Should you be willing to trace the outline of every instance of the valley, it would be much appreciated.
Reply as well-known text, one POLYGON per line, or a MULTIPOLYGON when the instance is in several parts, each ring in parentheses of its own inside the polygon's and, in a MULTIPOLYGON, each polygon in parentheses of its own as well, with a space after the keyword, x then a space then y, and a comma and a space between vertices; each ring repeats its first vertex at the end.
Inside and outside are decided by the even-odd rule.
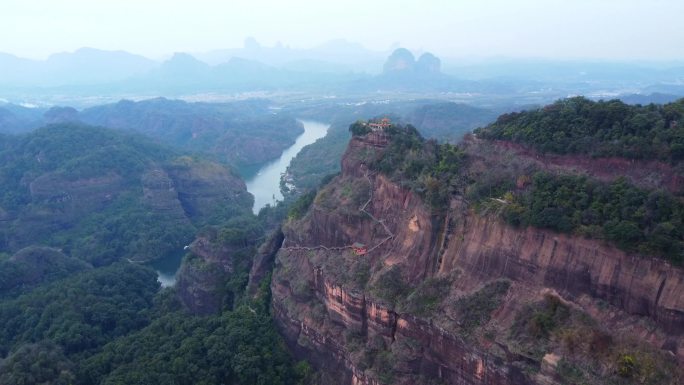
POLYGON ((679 18, 684 6, 674 1, 601 4, 594 2, 388 2, 189 2, 125 4, 106 0, 2 4, 0 54, 0 385, 679 385, 684 383, 684 69, 679 18))
MULTIPOLYGON (((79 384, 161 381, 168 369, 158 364, 159 357, 177 357, 179 364, 171 374, 182 383, 193 382, 182 373, 208 348, 227 360, 248 359, 264 381, 354 384, 561 384, 583 381, 594 384, 677 384, 682 378, 684 307, 682 300, 682 172, 680 154, 682 102, 645 107, 575 98, 530 111, 505 113, 494 119, 491 110, 438 102, 397 102, 386 104, 282 106, 276 117, 259 101, 246 124, 271 119, 268 128, 296 134, 276 159, 249 164, 200 144, 160 135, 176 124, 154 111, 147 120, 164 122, 157 132, 122 124, 112 128, 92 127, 78 121, 92 113, 50 110, 49 118, 65 120, 23 134, 0 137, 2 189, 0 319, 8 326, 0 337, 0 366, 10 377, 27 375, 19 368, 38 354, 52 355, 40 373, 46 377, 79 384), (58 301, 69 313, 33 330, 30 320, 53 312, 41 302, 58 301), (562 146, 546 132, 550 126, 576 133, 562 146), (56 289, 89 296, 84 308, 74 296, 53 297, 56 289), (167 329, 189 328, 172 332, 157 350, 149 344, 167 329), (638 137, 658 137, 658 141, 634 141, 637 127, 649 127, 638 137), (190 342, 200 350, 176 350, 173 346, 190 342), (378 116, 392 116, 382 125, 374 123, 378 116), (267 357, 275 355, 280 363, 277 369, 267 357), (256 340, 266 352, 252 352, 256 340), (290 130, 293 120, 304 131, 290 130)), ((211 383, 221 378, 242 378, 240 366, 205 363, 194 372, 211 383)), ((180 103, 182 107, 201 111, 241 109, 245 106, 209 106, 180 103)), ((145 111, 156 104, 163 109, 177 102, 156 100, 132 105, 145 111)))

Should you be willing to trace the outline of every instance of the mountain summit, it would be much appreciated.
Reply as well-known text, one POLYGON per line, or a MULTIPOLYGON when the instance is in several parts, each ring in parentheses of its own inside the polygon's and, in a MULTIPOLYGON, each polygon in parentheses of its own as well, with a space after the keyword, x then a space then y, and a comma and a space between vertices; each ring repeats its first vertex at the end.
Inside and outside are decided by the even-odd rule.
POLYGON ((417 61, 412 53, 408 50, 404 48, 398 48, 390 55, 384 65, 383 70, 384 74, 440 74, 441 60, 434 55, 427 52, 420 56, 417 61))

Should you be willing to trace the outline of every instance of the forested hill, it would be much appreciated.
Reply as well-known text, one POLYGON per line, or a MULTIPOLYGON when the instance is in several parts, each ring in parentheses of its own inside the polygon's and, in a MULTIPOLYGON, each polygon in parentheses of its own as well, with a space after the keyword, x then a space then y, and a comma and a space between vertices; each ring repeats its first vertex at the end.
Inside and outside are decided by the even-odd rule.
POLYGON ((75 124, 45 126, 25 136, 0 136, 0 252, 12 253, 24 247, 35 244, 60 248, 66 253, 97 265, 107 264, 118 259, 150 260, 179 249, 192 240, 198 227, 219 222, 248 211, 252 201, 241 179, 231 170, 218 164, 180 154, 174 150, 158 145, 143 137, 107 129, 75 124))
POLYGON ((540 151, 562 154, 585 154, 598 157, 615 156, 636 159, 654 159, 676 163, 684 159, 684 99, 664 105, 629 105, 617 100, 595 102, 582 97, 577 97, 563 100, 539 109, 502 115, 496 122, 486 127, 475 130, 479 138, 506 140, 530 145, 540 151))
POLYGON ((228 103, 189 103, 184 101, 158 98, 136 102, 124 100, 117 103, 93 107, 79 112, 76 118, 88 124, 96 125, 139 132, 162 143, 186 150, 212 154, 222 161, 239 167, 260 164, 276 158, 281 154, 283 150, 293 144, 297 136, 303 132, 303 127, 292 117, 286 114, 279 114, 270 109, 271 102, 264 100, 251 100, 228 103))
POLYGON ((257 99, 220 103, 188 102, 163 98, 155 98, 139 101, 122 100, 116 103, 95 106, 79 111, 71 107, 53 107, 48 110, 41 108, 27 108, 10 104, 0 104, 0 133, 13 134, 26 133, 48 124, 71 122, 82 122, 86 124, 142 133, 158 143, 170 145, 183 150, 210 154, 219 160, 237 167, 258 165, 277 158, 285 148, 290 147, 304 130, 293 116, 271 108, 273 103, 267 100, 257 99))
POLYGON ((251 211, 253 199, 236 173, 223 165, 174 151, 140 135, 71 123, 47 126, 22 136, 0 135, 0 332, 0 385, 42 384, 63 385, 122 384, 294 384, 312 374, 306 363, 294 364, 275 330, 270 315, 268 279, 255 289, 255 298, 244 295, 252 258, 265 229, 251 211), (140 262, 177 253, 202 234, 217 234, 206 246, 216 259, 201 265, 190 247, 176 286, 161 289, 154 270, 140 262), (211 314, 196 315, 184 300, 203 302, 212 294, 203 292, 207 281, 192 281, 194 276, 227 278, 216 283, 218 294, 226 299, 217 303, 211 314), (221 274, 223 268, 233 275, 221 274))

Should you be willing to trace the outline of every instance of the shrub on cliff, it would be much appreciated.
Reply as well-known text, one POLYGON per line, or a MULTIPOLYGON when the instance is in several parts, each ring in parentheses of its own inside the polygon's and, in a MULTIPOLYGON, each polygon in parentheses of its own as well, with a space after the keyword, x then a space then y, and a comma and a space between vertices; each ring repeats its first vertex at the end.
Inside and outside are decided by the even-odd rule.
POLYGON ((610 332, 606 329, 610 325, 602 325, 586 313, 551 294, 546 294, 543 299, 529 304, 518 311, 508 337, 510 346, 514 348, 530 362, 543 365, 545 355, 552 352, 560 357, 554 373, 565 383, 575 383, 604 385, 621 384, 628 385, 645 384, 656 385, 665 384, 672 385, 681 383, 681 374, 675 358, 671 353, 654 347, 629 335, 620 335, 610 332))
POLYGON ((391 138, 389 146, 385 150, 380 159, 370 166, 388 176, 393 180, 403 186, 411 189, 423 197, 428 205, 437 213, 442 213, 447 206, 450 195, 454 193, 462 177, 460 171, 465 161, 465 154, 456 146, 448 144, 439 144, 433 140, 425 141, 414 126, 393 125, 387 131, 391 138))
POLYGON ((379 275, 376 281, 371 284, 371 293, 372 293, 379 298, 385 301, 392 306, 396 305, 401 300, 407 296, 410 292, 402 276, 401 269, 396 266, 392 266, 386 271, 379 275))
POLYGON ((464 336, 469 336, 478 328, 484 325, 490 320, 492 312, 498 308, 506 295, 510 286, 510 281, 501 280, 488 283, 478 291, 467 296, 464 296, 455 301, 452 306, 456 309, 459 315, 457 322, 461 331, 464 336))
POLYGON ((317 191, 313 190, 303 195, 296 200, 290 207, 288 213, 288 218, 295 219, 299 219, 303 217, 306 213, 316 197, 317 191))
POLYGON ((451 280, 444 278, 429 278, 419 284, 413 292, 404 300, 398 305, 398 311, 411 313, 420 316, 428 316, 433 312, 438 309, 444 299, 448 295, 450 288, 451 280))
POLYGON ((349 126, 349 130, 352 134, 354 136, 363 136, 371 132, 371 129, 365 123, 361 121, 358 121, 349 126))
POLYGON ((505 219, 511 224, 547 228, 562 232, 574 232, 586 236, 603 238, 613 241, 621 248, 663 257, 675 263, 684 262, 684 205, 675 197, 664 191, 649 191, 640 189, 630 184, 624 179, 619 179, 611 183, 603 183, 580 176, 558 176, 539 172, 532 178, 532 182, 527 189, 517 191, 509 196, 513 198, 505 204, 502 212, 505 219))

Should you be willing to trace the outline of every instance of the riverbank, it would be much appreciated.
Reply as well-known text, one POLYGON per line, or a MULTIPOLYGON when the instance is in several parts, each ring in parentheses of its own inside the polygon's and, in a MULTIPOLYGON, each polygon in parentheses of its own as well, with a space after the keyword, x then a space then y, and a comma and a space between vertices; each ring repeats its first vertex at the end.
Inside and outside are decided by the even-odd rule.
POLYGON ((247 190, 255 197, 255 202, 253 208, 253 213, 258 214, 259 210, 268 204, 272 204, 283 199, 280 189, 280 185, 281 175, 285 173, 292 159, 306 146, 325 136, 330 125, 325 123, 305 120, 299 120, 304 127, 305 132, 298 137, 293 145, 284 151, 278 159, 263 166, 254 175, 246 178, 247 190))

